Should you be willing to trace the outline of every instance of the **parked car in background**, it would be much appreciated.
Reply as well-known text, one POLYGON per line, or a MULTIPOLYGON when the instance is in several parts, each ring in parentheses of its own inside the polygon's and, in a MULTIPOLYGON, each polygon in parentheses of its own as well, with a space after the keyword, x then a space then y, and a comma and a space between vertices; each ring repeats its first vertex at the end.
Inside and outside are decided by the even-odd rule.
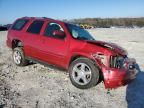
POLYGON ((3 26, 6 27, 8 31, 8 29, 13 25, 11 24, 7 24, 3 26))
POLYGON ((0 26, 0 31, 4 31, 8 30, 7 27, 3 26, 0 26))

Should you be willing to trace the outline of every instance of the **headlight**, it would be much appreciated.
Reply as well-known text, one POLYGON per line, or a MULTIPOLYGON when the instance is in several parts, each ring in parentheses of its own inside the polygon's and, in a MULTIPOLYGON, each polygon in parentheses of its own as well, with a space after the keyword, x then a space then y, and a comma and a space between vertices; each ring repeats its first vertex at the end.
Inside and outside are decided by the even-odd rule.
POLYGON ((106 65, 107 64, 107 60, 105 55, 102 53, 98 52, 91 55, 96 59, 99 59, 102 63, 102 64, 106 65))

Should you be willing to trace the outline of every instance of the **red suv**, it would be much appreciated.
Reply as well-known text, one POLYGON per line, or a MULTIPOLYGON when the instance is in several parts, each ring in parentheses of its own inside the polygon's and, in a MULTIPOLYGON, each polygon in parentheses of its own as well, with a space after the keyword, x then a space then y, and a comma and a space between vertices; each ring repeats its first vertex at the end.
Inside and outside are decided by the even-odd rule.
POLYGON ((135 78, 136 74, 135 64, 135 60, 127 57, 127 51, 117 45, 113 43, 109 43, 95 40, 88 32, 79 26, 64 22, 44 17, 40 18, 32 17, 24 17, 16 20, 9 30, 7 38, 7 44, 13 51, 13 59, 15 64, 19 66, 23 66, 27 64, 31 60, 37 61, 41 63, 46 63, 61 67, 68 70, 70 78, 72 84, 78 88, 82 89, 86 89, 95 86, 100 81, 104 82, 106 88, 116 88, 125 84, 135 78))

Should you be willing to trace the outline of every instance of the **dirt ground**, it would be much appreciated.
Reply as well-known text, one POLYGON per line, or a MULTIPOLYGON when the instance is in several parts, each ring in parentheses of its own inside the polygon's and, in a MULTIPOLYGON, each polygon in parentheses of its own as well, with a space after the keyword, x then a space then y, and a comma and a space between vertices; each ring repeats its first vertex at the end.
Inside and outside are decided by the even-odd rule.
POLYGON ((33 64, 23 67, 19 67, 14 64, 11 57, 12 51, 7 47, 5 42, 6 40, 7 32, 0 32, 0 108, 144 108, 144 71, 143 73, 144 67, 144 28, 127 29, 119 28, 115 28, 113 29, 95 29, 89 30, 94 37, 98 40, 108 41, 112 42, 117 43, 123 47, 128 50, 130 57, 136 58, 139 67, 139 72, 135 80, 130 84, 126 86, 118 88, 114 90, 111 90, 110 94, 107 94, 107 90, 104 87, 103 83, 101 83, 95 87, 90 89, 85 90, 81 90, 74 87, 71 83, 67 72, 50 66, 46 67, 40 64, 33 64))

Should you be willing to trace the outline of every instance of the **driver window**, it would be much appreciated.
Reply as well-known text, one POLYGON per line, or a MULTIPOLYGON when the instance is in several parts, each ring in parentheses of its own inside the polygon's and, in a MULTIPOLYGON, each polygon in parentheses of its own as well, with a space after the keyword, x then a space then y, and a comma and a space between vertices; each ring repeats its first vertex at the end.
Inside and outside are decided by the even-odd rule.
POLYGON ((64 32, 63 28, 58 24, 56 23, 49 23, 46 28, 45 33, 44 35, 47 36, 53 36, 53 32, 56 30, 60 30, 64 32))

